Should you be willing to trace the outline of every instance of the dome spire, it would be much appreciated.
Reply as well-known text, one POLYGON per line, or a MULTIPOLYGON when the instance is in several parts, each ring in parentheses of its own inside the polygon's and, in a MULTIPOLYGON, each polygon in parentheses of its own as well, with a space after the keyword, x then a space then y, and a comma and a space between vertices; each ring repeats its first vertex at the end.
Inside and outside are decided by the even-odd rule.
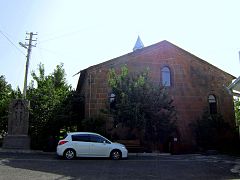
POLYGON ((136 50, 144 48, 144 46, 140 38, 140 36, 138 36, 137 40, 133 49, 133 51, 137 51, 136 50))

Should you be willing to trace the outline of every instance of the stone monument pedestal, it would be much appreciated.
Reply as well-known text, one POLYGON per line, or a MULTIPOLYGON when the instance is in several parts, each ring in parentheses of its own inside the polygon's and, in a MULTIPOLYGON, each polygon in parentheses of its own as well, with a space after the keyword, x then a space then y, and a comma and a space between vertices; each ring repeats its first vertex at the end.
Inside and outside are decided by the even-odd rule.
POLYGON ((29 101, 28 101, 24 99, 16 99, 11 102, 11 103, 9 107, 8 126, 8 134, 4 137, 3 142, 3 148, 12 149, 30 149, 30 137, 28 136, 29 118, 29 111, 30 105, 29 101))
POLYGON ((29 136, 25 135, 8 135, 4 137, 3 142, 3 148, 8 149, 30 149, 30 140, 29 136))

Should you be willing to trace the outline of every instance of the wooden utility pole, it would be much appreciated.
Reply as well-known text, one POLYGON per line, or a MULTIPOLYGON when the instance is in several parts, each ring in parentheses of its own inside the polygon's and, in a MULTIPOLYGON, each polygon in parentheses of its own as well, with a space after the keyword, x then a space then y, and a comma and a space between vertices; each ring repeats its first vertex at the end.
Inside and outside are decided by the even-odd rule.
POLYGON ((32 45, 32 42, 37 40, 33 40, 33 36, 38 34, 35 34, 32 32, 28 33, 25 34, 29 35, 29 40, 28 38, 24 39, 29 41, 27 45, 26 43, 24 44, 20 42, 19 44, 23 47, 28 50, 26 63, 25 73, 24 82, 23 95, 23 99, 26 99, 27 82, 28 71, 30 58, 30 56, 32 47, 36 47, 36 45, 32 45))

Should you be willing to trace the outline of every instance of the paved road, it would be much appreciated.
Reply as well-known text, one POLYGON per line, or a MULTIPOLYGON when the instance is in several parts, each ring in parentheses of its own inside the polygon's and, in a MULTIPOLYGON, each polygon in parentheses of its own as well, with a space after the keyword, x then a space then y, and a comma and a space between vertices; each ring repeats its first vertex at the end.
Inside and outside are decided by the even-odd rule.
POLYGON ((122 179, 120 180, 129 179, 185 179, 183 180, 194 179, 240 179, 240 159, 232 157, 219 155, 215 156, 189 155, 142 156, 130 156, 127 160, 115 161, 104 159, 83 159, 71 160, 71 161, 59 159, 54 154, 30 154, 12 153, 0 152, 0 179, 54 179, 62 180, 67 179, 79 179, 84 180, 99 179, 97 180, 106 179, 122 179))

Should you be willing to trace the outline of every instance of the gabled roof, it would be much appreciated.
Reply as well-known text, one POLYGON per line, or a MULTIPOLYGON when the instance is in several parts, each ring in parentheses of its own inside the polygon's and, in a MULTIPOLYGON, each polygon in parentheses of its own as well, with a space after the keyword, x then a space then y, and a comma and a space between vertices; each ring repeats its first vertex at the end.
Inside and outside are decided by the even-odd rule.
MULTIPOLYGON (((142 55, 147 54, 153 51, 155 51, 159 49, 159 47, 167 47, 167 46, 175 48, 175 49, 183 52, 183 53, 193 57, 193 58, 199 62, 207 65, 229 76, 233 79, 237 79, 234 76, 226 72, 211 64, 206 61, 201 59, 198 57, 179 47, 165 40, 162 41, 157 43, 137 50, 129 53, 112 59, 95 65, 89 67, 85 69, 80 71, 80 75, 77 87, 78 92, 79 91, 81 91, 83 85, 86 79, 87 73, 93 69, 97 68, 101 68, 104 66, 109 67, 113 66, 117 64, 121 64, 126 63, 130 60, 129 59, 137 57, 142 55)), ((239 77, 238 79, 238 85, 239 83, 239 77)), ((235 87, 237 86, 232 85, 235 87)))
POLYGON ((206 64, 214 68, 215 69, 219 70, 226 74, 227 74, 233 78, 231 79, 236 79, 236 77, 226 72, 219 68, 204 60, 189 52, 171 43, 165 40, 163 40, 167 42, 176 48, 184 52, 197 59, 198 61, 199 59, 199 62, 206 64))
POLYGON ((164 41, 161 41, 152 45, 145 47, 142 48, 124 55, 117 57, 99 64, 94 65, 87 68, 89 70, 98 66, 103 66, 108 65, 115 62, 116 61, 121 58, 128 59, 127 57, 130 56, 132 57, 141 55, 156 50, 161 46, 170 46, 183 52, 193 57, 201 63, 207 64, 208 65, 226 74, 227 74, 233 78, 231 79, 236 79, 236 77, 222 70, 215 66, 200 58, 181 48, 177 46, 166 40, 162 40, 164 41))
POLYGON ((81 91, 83 84, 85 80, 86 74, 86 69, 85 69, 81 71, 76 74, 80 74, 79 81, 78 79, 77 89, 75 90, 80 91, 81 91))

